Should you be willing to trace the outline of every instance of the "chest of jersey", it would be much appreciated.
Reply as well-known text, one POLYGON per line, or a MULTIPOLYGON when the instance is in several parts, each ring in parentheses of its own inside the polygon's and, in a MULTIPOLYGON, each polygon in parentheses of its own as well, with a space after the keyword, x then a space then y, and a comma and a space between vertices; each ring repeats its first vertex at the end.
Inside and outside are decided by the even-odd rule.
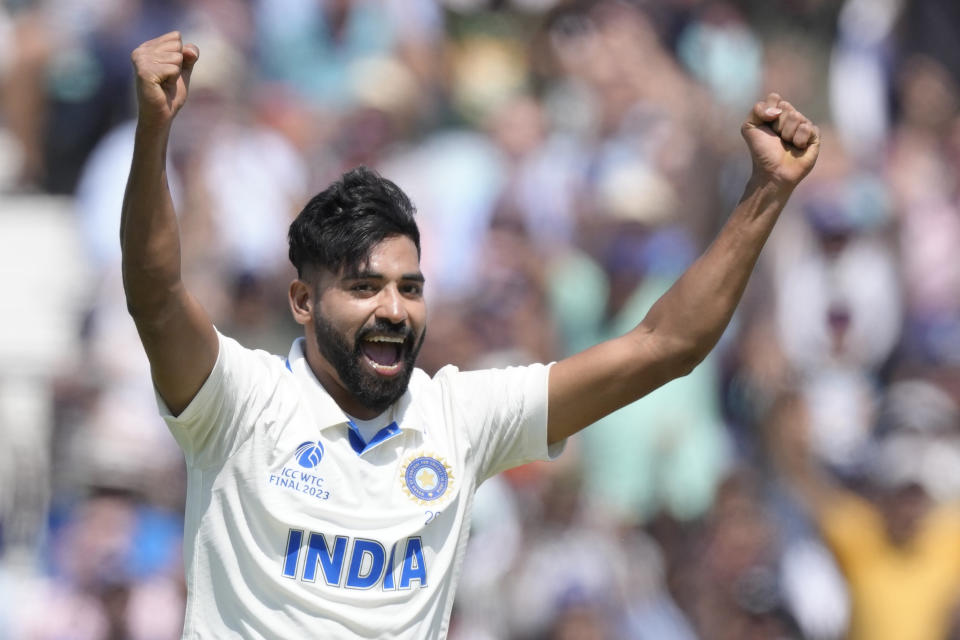
POLYGON ((247 486, 237 488, 236 495, 256 496, 257 503, 245 506, 263 526, 260 538, 262 553, 271 556, 278 575, 312 590, 368 590, 383 594, 429 587, 434 569, 439 572, 452 561, 463 518, 463 461, 455 446, 427 427, 396 429, 378 442, 360 443, 345 423, 319 429, 310 408, 300 404, 278 429, 268 421, 257 428, 251 442, 232 459, 237 473, 227 474, 247 486))

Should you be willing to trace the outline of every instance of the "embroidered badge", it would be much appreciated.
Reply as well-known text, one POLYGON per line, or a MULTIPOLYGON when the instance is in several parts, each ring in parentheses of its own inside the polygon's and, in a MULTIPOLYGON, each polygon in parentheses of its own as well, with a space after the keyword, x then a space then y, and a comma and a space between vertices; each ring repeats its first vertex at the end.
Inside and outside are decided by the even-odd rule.
POLYGON ((429 456, 417 456, 410 459, 401 470, 406 494, 421 504, 431 503, 441 498, 451 488, 453 481, 452 470, 443 459, 429 456))

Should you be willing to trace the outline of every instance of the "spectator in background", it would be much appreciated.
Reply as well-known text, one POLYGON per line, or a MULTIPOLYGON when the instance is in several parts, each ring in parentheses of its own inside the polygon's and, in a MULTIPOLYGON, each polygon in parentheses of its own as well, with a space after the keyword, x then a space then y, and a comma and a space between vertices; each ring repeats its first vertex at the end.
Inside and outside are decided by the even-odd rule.
MULTIPOLYGON (((938 390, 914 383, 914 394, 922 388, 923 398, 933 396, 940 409, 927 412, 924 421, 888 425, 867 465, 861 494, 843 489, 819 468, 808 447, 789 453, 792 464, 781 467, 791 488, 807 506, 839 564, 850 588, 851 614, 848 637, 854 640, 931 640, 947 637, 960 596, 960 517, 955 491, 946 501, 935 497, 944 493, 938 485, 942 478, 933 464, 942 438, 957 439, 957 407, 938 390)), ((802 395, 787 393, 775 403, 767 429, 782 462, 785 449, 807 443, 808 407, 802 395)), ((891 416, 903 416, 903 407, 890 407, 891 416)), ((914 401, 901 395, 895 399, 901 403, 914 401)))
POLYGON ((914 57, 904 61, 904 72, 896 85, 902 115, 891 135, 887 173, 897 207, 900 228, 899 241, 906 296, 906 323, 905 358, 926 365, 955 367, 960 360, 960 267, 953 258, 960 249, 960 212, 957 205, 958 192, 954 179, 958 168, 957 133, 960 128, 960 92, 956 78, 952 77, 941 64, 930 58, 914 57))
MULTIPOLYGON (((650 438, 627 444, 603 435, 596 447, 617 474, 586 468, 577 489, 608 543, 648 581, 650 598, 637 585, 607 614, 636 622, 628 637, 686 638, 675 626, 657 626, 649 611, 664 612, 673 601, 705 640, 712 638, 684 584, 689 564, 717 567, 715 548, 728 548, 731 532, 771 530, 767 544, 750 543, 765 570, 779 567, 783 603, 809 640, 842 637, 850 606, 817 539, 820 531, 791 497, 790 455, 762 465, 757 438, 776 399, 789 390, 806 408, 802 458, 844 473, 841 483, 870 484, 859 478, 891 395, 903 391, 922 399, 905 414, 925 415, 931 395, 890 382, 919 376, 959 400, 960 202, 956 185, 960 148, 956 55, 960 24, 953 0, 786 0, 621 2, 608 0, 366 0, 362 2, 206 0, 192 2, 7 0, 0 5, 0 278, 6 285, 0 308, 0 637, 103 635, 124 599, 104 600, 102 588, 74 582, 53 559, 54 548, 75 549, 91 514, 182 510, 182 467, 144 386, 146 368, 110 270, 117 256, 115 216, 131 151, 121 123, 132 115, 127 54, 134 43, 174 23, 194 34, 212 34, 254 71, 229 88, 240 106, 226 122, 196 112, 196 129, 172 141, 182 220, 205 241, 189 248, 196 286, 223 289, 216 322, 260 347, 287 344, 289 331, 266 294, 262 265, 283 261, 255 231, 266 219, 252 201, 280 203, 301 185, 309 192, 359 161, 408 187, 419 206, 431 300, 431 332, 420 358, 424 368, 530 358, 558 359, 610 333, 631 294, 668 282, 687 253, 701 251, 736 198, 746 168, 724 122, 742 115, 732 106, 747 87, 778 88, 836 125, 822 156, 814 184, 785 211, 738 314, 708 368, 664 391, 690 415, 709 416, 708 438, 678 436, 654 411, 650 438), (73 328, 45 341, 62 365, 4 356, 29 339, 11 317, 36 307, 38 290, 45 294, 44 313, 73 328), (222 141, 219 158, 233 165, 265 148, 278 160, 277 170, 225 193, 196 144, 210 135, 222 141), (641 466, 636 449, 658 461, 690 446, 690 461, 704 459, 702 491, 664 491, 686 465, 641 466), (37 238, 74 238, 78 220, 83 226, 91 261, 73 261, 58 241, 10 247, 20 229, 35 228, 37 238), (673 212, 672 218, 641 225, 630 207, 673 212), (617 176, 645 175, 643 190, 624 190, 617 176), (504 264, 484 279, 476 266, 489 255, 504 264), (65 210, 56 229, 45 227, 51 202, 65 210), (698 496, 698 509, 676 509, 677 494, 698 496), (16 284, 55 281, 66 285, 34 287, 24 296, 16 284), (103 494, 120 491, 128 496, 104 509, 103 494), (469 287, 480 308, 465 305, 460 287, 469 287), (762 470, 760 479, 743 479, 743 465, 762 470), (39 269, 23 257, 40 253, 48 266, 39 269), (231 230, 228 208, 246 221, 231 230), (486 331, 491 322, 505 322, 511 331, 486 331), (46 410, 29 419, 30 398, 46 410), (335 78, 323 68, 347 61, 335 78), (640 246, 643 261, 622 259, 640 246)), ((490 621, 522 560, 516 549, 534 547, 546 528, 516 516, 500 531, 478 520, 478 539, 513 550, 463 594, 463 615, 490 621)), ((522 468, 492 488, 490 502, 512 504, 521 515, 544 510, 539 468, 522 468)), ((960 479, 951 444, 938 439, 929 467, 938 471, 935 501, 950 500, 944 487, 960 479)), ((571 596, 556 629, 595 630, 596 601, 571 596)), ((736 590, 703 577, 721 593, 703 597, 743 617, 736 590)), ((171 579, 165 569, 160 574, 130 573, 123 584, 130 594, 171 579)), ((213 74, 209 97, 223 101, 223 75, 213 74)), ((519 631, 504 625, 486 637, 517 639, 519 631)), ((157 536, 170 554, 179 555, 177 536, 157 536)), ((128 611, 142 612, 139 595, 126 601, 128 611)), ((161 526, 147 518, 134 536, 161 526)), ((643 407, 624 412, 646 421, 643 407)), ((208 63, 217 47, 201 45, 208 63)))
POLYGON ((892 355, 900 337, 902 322, 902 294, 895 251, 890 242, 888 231, 892 222, 892 203, 888 188, 876 174, 857 169, 834 142, 825 152, 824 172, 818 173, 816 185, 799 198, 802 218, 788 219, 773 241, 779 244, 772 271, 775 300, 778 341, 792 373, 798 377, 803 393, 811 398, 811 444, 820 459, 847 473, 854 471, 870 434, 877 406, 873 387, 892 355))
POLYGON ((48 109, 43 83, 44 71, 56 47, 43 12, 36 6, 21 7, 19 11, 10 10, 5 4, 0 7, 0 112, 7 128, 0 140, 0 187, 28 190, 41 188, 44 178, 43 140, 46 123, 45 115, 48 109))

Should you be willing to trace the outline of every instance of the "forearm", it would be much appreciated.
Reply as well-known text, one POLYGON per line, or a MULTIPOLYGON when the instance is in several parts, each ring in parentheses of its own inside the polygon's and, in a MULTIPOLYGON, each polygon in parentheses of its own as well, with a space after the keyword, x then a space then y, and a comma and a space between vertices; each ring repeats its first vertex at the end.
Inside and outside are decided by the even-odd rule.
POLYGON ((154 314, 180 284, 180 248, 178 222, 167 182, 166 167, 166 151, 170 126, 149 126, 140 121, 137 128, 133 158, 123 202, 120 230, 123 281, 128 305, 134 316, 154 314))
POLYGON ((631 332, 560 361, 551 368, 549 381, 548 442, 555 443, 675 378, 690 372, 709 352, 724 331, 740 299, 763 246, 795 186, 811 171, 819 152, 819 131, 807 118, 774 92, 755 104, 740 130, 751 152, 754 172, 743 196, 713 244, 656 303, 641 323, 631 332))
POLYGON ((793 189, 753 177, 749 182, 739 203, 715 240, 707 250, 651 309, 637 330, 645 334, 655 336, 683 372, 687 372, 704 358, 718 341, 738 304, 761 251, 793 189))
POLYGON ((150 364, 155 387, 175 416, 193 399, 215 364, 219 347, 218 337, 206 312, 182 285, 179 229, 166 176, 166 151, 172 122, 186 101, 189 76, 200 54, 195 45, 182 43, 179 32, 170 32, 140 45, 130 54, 135 72, 139 110, 133 157, 122 208, 120 230, 123 281, 128 307, 136 325, 150 364))

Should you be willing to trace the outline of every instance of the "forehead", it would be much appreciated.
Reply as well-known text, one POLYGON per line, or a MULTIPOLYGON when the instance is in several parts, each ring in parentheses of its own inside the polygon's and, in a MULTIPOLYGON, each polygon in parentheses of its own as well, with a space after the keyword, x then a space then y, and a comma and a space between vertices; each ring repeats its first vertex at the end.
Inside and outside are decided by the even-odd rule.
POLYGON ((392 236, 383 240, 372 247, 366 260, 352 267, 344 267, 341 276, 348 277, 358 272, 373 272, 388 275, 395 273, 419 273, 419 257, 416 246, 411 239, 405 236, 392 236))

